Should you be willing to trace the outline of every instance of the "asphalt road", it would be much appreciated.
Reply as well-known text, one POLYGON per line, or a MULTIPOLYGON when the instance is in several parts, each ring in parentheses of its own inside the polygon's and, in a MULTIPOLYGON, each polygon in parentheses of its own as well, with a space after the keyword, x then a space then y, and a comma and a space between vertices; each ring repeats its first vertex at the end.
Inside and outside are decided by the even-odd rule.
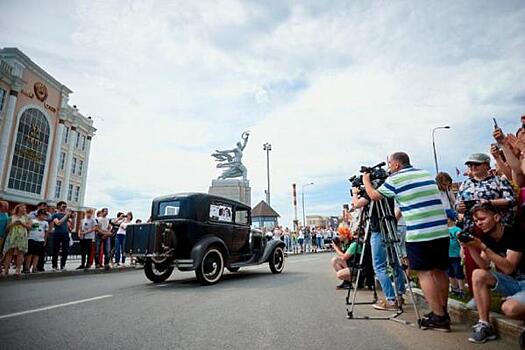
MULTIPOLYGON (((0 283, 0 349, 137 349, 141 348, 162 349, 392 349, 514 349, 518 346, 500 340, 481 345, 471 344, 467 341, 469 326, 454 324, 452 333, 425 331, 390 321, 360 320, 347 320, 344 299, 346 292, 335 290, 336 281, 329 267, 330 254, 289 257, 284 272, 279 275, 272 275, 267 264, 243 269, 237 273, 226 272, 220 284, 204 287, 198 284, 192 272, 175 272, 167 282, 155 285, 146 280, 142 270, 113 274, 102 274, 19 281, 4 281, 0 283)), ((360 306, 356 314, 376 314, 369 306, 360 306)), ((415 319, 411 310, 403 317, 411 322, 415 319)), ((362 292, 359 297, 368 300, 369 296, 362 292)))

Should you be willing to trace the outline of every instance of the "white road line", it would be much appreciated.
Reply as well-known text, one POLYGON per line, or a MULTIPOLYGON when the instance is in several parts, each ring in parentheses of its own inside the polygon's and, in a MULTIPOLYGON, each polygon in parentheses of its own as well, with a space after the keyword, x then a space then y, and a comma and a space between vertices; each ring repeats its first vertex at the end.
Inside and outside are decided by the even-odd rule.
POLYGON ((79 300, 66 303, 49 306, 20 312, 3 315, 0 316, 0 319, 5 319, 23 315, 38 312, 45 311, 57 308, 73 305, 88 302, 102 299, 112 297, 112 295, 104 295, 92 298, 79 300))

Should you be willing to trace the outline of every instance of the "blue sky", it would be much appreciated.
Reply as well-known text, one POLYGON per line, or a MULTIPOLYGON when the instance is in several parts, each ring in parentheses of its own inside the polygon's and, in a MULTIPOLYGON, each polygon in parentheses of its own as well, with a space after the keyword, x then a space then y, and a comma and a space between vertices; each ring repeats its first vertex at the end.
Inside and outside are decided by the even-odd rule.
POLYGON ((348 178, 364 164, 376 164, 393 151, 402 150, 411 154, 414 165, 433 171, 431 128, 447 124, 452 128, 436 132, 440 168, 454 174, 469 153, 489 150, 493 115, 506 131, 516 131, 520 116, 525 114, 525 4, 521 1, 292 1, 170 1, 1 1, 0 46, 16 46, 60 81, 75 91, 70 100, 86 115, 93 116, 98 131, 91 148, 86 205, 133 211, 137 217, 147 218, 152 197, 172 192, 205 191, 219 174, 210 155, 214 149, 232 148, 244 129, 253 131, 244 156, 252 188, 253 205, 263 198, 266 181, 264 143, 271 142, 272 205, 282 215, 283 223, 290 226, 293 212, 291 194, 292 183, 315 182, 306 192, 307 214, 337 215, 348 198, 348 178))

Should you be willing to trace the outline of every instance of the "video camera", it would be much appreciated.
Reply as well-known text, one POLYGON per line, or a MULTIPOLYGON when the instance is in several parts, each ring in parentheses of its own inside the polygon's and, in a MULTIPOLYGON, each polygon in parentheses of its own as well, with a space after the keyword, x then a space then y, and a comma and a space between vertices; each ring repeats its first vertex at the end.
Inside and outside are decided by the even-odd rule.
MULTIPOLYGON (((369 173, 372 183, 375 188, 379 187, 386 179, 388 177, 388 173, 385 169, 381 168, 386 165, 385 161, 370 167, 365 166, 361 166, 360 172, 361 174, 365 173, 369 173)), ((363 179, 363 175, 354 175, 348 179, 350 182, 352 187, 356 187, 362 189, 364 189, 363 179)))

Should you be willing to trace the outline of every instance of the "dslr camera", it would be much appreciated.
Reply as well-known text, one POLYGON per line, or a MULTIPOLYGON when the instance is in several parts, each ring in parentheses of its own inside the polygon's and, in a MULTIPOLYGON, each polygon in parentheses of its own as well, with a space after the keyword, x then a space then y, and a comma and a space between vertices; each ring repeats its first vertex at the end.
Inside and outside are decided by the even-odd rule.
POLYGON ((468 232, 464 231, 462 231, 458 233, 456 237, 457 237, 458 241, 462 242, 463 243, 467 243, 473 240, 474 238, 474 236, 468 232))

